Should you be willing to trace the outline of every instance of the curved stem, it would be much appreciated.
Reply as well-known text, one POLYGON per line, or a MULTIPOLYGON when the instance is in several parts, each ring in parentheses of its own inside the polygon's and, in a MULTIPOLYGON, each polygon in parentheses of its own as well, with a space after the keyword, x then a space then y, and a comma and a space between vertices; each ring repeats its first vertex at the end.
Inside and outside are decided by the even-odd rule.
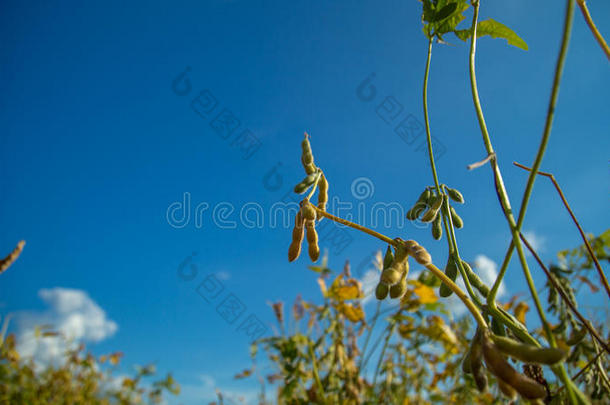
MULTIPOLYGON (((544 176, 550 179, 557 191, 565 207, 574 223, 577 227, 586 248, 597 270, 603 285, 609 297, 610 297, 610 286, 602 268, 583 230, 575 216, 558 183, 551 172, 549 173, 538 171, 538 175, 544 176)), ((530 172, 532 169, 520 164, 516 162, 513 162, 514 165, 530 172)))
MULTIPOLYGON (((482 315, 475 305, 468 297, 465 292, 439 269, 432 263, 424 266, 431 271, 455 293, 460 298, 471 313, 481 328, 486 329, 487 325, 482 315)), ((316 210, 320 215, 339 223, 348 226, 366 233, 379 239, 395 247, 399 247, 399 242, 377 232, 365 227, 335 216, 314 206, 316 210)))
MULTIPOLYGON (((494 172, 496 191, 506 218, 509 225, 512 237, 512 243, 503 263, 502 268, 487 299, 489 307, 496 309, 495 298, 501 281, 505 273, 514 246, 517 250, 522 269, 544 330, 551 347, 557 347, 555 339, 541 304, 528 266, 523 247, 519 238, 519 231, 521 227, 534 181, 530 178, 523 198, 518 222, 515 222, 508 196, 505 189, 496 157, 492 157, 490 161, 494 172)), ((561 47, 556 67, 552 93, 544 132, 535 162, 534 169, 529 175, 534 177, 543 157, 550 133, 559 84, 567 50, 572 23, 574 0, 568 0, 561 47)), ((484 142, 488 155, 492 155, 494 152, 485 122, 477 89, 475 68, 476 32, 479 10, 479 0, 473 0, 473 6, 474 12, 471 31, 471 43, 469 65, 472 95, 484 142)), ((552 369, 565 385, 570 399, 572 403, 577 403, 577 394, 579 402, 583 400, 583 395, 574 385, 567 374, 564 365, 560 364, 552 369)))
POLYGON ((577 3, 580 9, 587 24, 596 40, 604 52, 609 61, 610 59, 610 48, 601 34, 593 21, 586 4, 585 0, 577 0, 577 3))
MULTIPOLYGON (((432 38, 429 38, 427 58, 424 77, 423 88, 423 107, 429 159, 436 191, 439 196, 442 193, 435 164, 434 154, 432 144, 428 107, 427 93, 428 85, 429 71, 431 62, 432 42, 432 38)), ((474 293, 462 264, 452 222, 451 221, 448 204, 443 204, 442 210, 443 222, 449 246, 449 254, 454 256, 459 269, 464 281, 467 290, 471 298, 480 306, 481 304, 474 293)))

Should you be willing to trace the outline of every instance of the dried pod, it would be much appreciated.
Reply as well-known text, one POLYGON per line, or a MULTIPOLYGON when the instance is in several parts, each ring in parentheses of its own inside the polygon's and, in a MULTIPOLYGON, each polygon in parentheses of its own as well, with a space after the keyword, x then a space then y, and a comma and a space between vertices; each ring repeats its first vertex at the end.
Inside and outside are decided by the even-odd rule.
POLYGON ((464 199, 461 193, 456 189, 445 187, 448 196, 454 201, 458 203, 464 203, 464 199))
POLYGON ((294 192, 298 194, 303 194, 314 182, 316 178, 316 174, 314 173, 315 174, 310 174, 306 176, 303 180, 294 187, 294 192))
POLYGON ((390 245, 387 246, 386 252, 384 256, 383 263, 383 269, 386 269, 390 267, 394 259, 394 255, 393 253, 390 245))
POLYGON ((502 380, 498 379, 497 382, 500 390, 505 396, 511 400, 512 400, 516 399, 517 393, 511 386, 503 382, 502 380))
POLYGON ((516 341, 507 337, 492 335, 493 342, 498 349, 504 353, 510 356, 527 363, 533 363, 549 365, 555 364, 563 360, 568 354, 557 348, 543 348, 528 344, 519 342, 516 341))
POLYGON ((478 389, 481 392, 485 392, 487 388, 488 383, 487 376, 485 370, 483 366, 483 352, 481 343, 479 337, 479 331, 475 335, 471 344, 470 353, 470 369, 478 389))
POLYGON ((442 236, 442 215, 437 215, 433 222, 432 229, 432 235, 435 240, 440 240, 442 236))
MULTIPOLYGON (((445 275, 453 281, 455 281, 457 277, 458 269, 454 259, 450 253, 445 269, 445 275)), ((453 292, 449 287, 449 286, 444 283, 442 283, 439 288, 439 295, 442 297, 449 297, 453 292)))
POLYGON ((303 216, 306 221, 314 221, 316 218, 316 211, 312 204, 311 204, 307 198, 301 202, 301 211, 303 216))
POLYGON ((413 240, 407 240, 402 242, 403 246, 408 250, 406 251, 411 251, 417 247, 420 246, 417 241, 413 240))
POLYGON ((429 188, 426 188, 420 195, 418 198, 417 202, 420 202, 427 203, 430 198, 432 195, 432 194, 429 188))
POLYGON ((388 285, 393 285, 400 281, 402 273, 392 267, 391 267, 382 271, 380 278, 382 282, 388 285))
POLYGON ((536 399, 545 398, 547 394, 545 387, 534 380, 516 371, 509 363, 504 356, 486 333, 481 336, 481 342, 484 358, 488 368, 497 378, 502 380, 516 390, 522 396, 527 399, 536 399))
POLYGON ((296 215, 295 221, 295 225, 292 232, 292 241, 289 248, 288 255, 289 262, 296 260, 300 254, 302 241, 304 236, 304 219, 300 211, 296 215))
POLYGON ((390 295, 391 298, 394 299, 402 297, 406 291, 407 290, 407 286, 406 273, 403 273, 400 282, 391 286, 389 291, 390 295))
POLYGON ((417 246, 419 247, 414 248, 411 253, 415 259, 418 263, 425 266, 431 264, 432 260, 430 255, 426 250, 426 249, 421 246, 417 246))
MULTIPOLYGON (((319 191, 318 196, 318 200, 317 205, 320 210, 326 211, 326 206, 328 202, 328 191, 329 185, 327 179, 322 172, 318 185, 319 191)), ((321 214, 318 214, 318 220, 322 219, 321 214)))
POLYGON ((318 244, 318 236, 315 227, 315 221, 311 220, 306 220, 305 224, 308 246, 308 250, 310 258, 313 262, 317 261, 320 254, 320 250, 318 244))
POLYGON ((460 229, 462 228, 464 224, 462 219, 457 213, 454 208, 450 206, 450 212, 452 224, 453 224, 455 228, 460 229))
POLYGON ((305 132, 304 137, 304 138, 301 144, 302 150, 302 154, 301 159, 304 166, 307 171, 307 165, 312 165, 314 164, 314 160, 309 140, 309 135, 305 132))
POLYGON ((422 222, 430 222, 434 220, 438 214, 443 202, 444 197, 443 195, 439 195, 435 197, 434 198, 430 206, 423 215, 421 219, 422 222))
POLYGON ((382 300, 386 298, 388 294, 389 289, 388 285, 382 282, 379 282, 376 288, 375 293, 376 297, 378 300, 382 300))

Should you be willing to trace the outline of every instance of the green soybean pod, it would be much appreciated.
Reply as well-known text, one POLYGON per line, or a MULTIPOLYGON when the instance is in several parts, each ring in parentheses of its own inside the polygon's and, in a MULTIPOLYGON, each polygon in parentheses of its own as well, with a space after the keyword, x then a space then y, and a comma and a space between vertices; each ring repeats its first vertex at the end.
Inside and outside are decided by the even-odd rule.
POLYGON ((394 267, 390 267, 382 271, 380 278, 382 282, 388 285, 393 285, 399 282, 402 275, 400 271, 395 269, 394 267))
POLYGON ((307 198, 301 202, 301 211, 303 216, 305 220, 310 221, 312 221, 316 219, 316 211, 312 204, 311 204, 307 198))
POLYGON ((313 166, 314 160, 310 143, 308 137, 309 139, 309 135, 305 132, 304 137, 304 138, 301 144, 302 150, 302 157, 301 159, 304 166, 306 168, 305 166, 312 164, 313 166))
POLYGON ((518 372, 513 368, 487 334, 481 336, 481 343, 483 350, 483 355, 488 368, 497 378, 502 380, 516 390, 523 397, 531 400, 545 398, 547 394, 545 387, 534 380, 518 372))
POLYGON ((386 298, 388 294, 389 290, 389 286, 383 282, 379 282, 377 285, 375 292, 376 297, 378 300, 382 300, 386 298))
POLYGON ((432 229, 432 235, 435 240, 440 240, 442 236, 442 215, 437 215, 433 222, 432 229))
POLYGON ((405 292, 407 290, 407 286, 406 275, 404 272, 402 276, 398 283, 391 286, 389 291, 391 299, 395 299, 401 297, 405 292))
POLYGON ((461 193, 456 189, 446 187, 446 191, 448 196, 454 201, 458 203, 464 203, 464 199, 461 193))
POLYGON ((469 347, 468 351, 467 351, 462 360, 461 365, 462 371, 466 374, 472 374, 470 359, 471 357, 471 348, 469 347))
POLYGON ((583 327, 579 330, 573 330, 570 337, 566 342, 568 346, 573 346, 579 343, 583 340, 587 333, 587 330, 585 326, 581 326, 583 327))
POLYGON ((460 229, 462 228, 464 224, 462 219, 457 213, 454 208, 455 207, 450 206, 450 212, 452 224, 453 224, 455 228, 460 229))
POLYGON ((478 331, 474 338, 471 345, 470 354, 470 369, 478 389, 481 392, 485 392, 487 388, 488 383, 487 376, 485 370, 483 366, 483 352, 481 344, 478 331))
POLYGON ((549 365, 555 364, 565 359, 567 353, 557 348, 553 348, 549 347, 545 348, 541 348, 536 346, 516 341, 507 337, 492 335, 493 342, 498 349, 504 353, 510 356, 527 363, 533 363, 549 365))
MULTIPOLYGON (((454 259, 450 253, 445 269, 445 275, 453 281, 455 281, 457 277, 458 269, 454 259)), ((439 288, 439 295, 442 297, 449 297, 454 292, 444 283, 442 283, 439 288)))
POLYGON ((427 203, 430 198, 432 195, 430 189, 426 188, 420 195, 417 201, 418 202, 422 202, 427 203))
POLYGON ((383 261, 383 269, 386 269, 390 267, 394 259, 394 255, 390 246, 388 246, 385 253, 383 261))
POLYGON ((433 221, 436 217, 438 213, 443 202, 443 195, 439 195, 435 197, 434 198, 431 205, 421 218, 422 222, 429 222, 433 221))
POLYGON ((496 318, 492 316, 491 325, 491 329, 494 334, 500 336, 505 336, 506 332, 504 327, 501 322, 499 322, 496 318))

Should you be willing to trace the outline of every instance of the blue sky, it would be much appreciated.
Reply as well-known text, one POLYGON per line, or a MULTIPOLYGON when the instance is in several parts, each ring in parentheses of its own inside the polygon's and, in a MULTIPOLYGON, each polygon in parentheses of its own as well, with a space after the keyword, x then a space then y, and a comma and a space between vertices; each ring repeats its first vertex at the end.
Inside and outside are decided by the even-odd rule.
MULTIPOLYGON (((94 352, 125 351, 125 365, 155 362, 160 372, 171 371, 186 390, 181 403, 195 403, 195 397, 209 399, 214 386, 247 394, 254 386, 231 381, 234 374, 248 366, 248 337, 238 328, 250 314, 271 330, 273 320, 268 302, 280 299, 291 302, 299 292, 307 299, 319 296, 305 257, 290 265, 285 258, 291 230, 270 225, 268 212, 301 178, 299 143, 304 130, 310 132, 316 160, 330 180, 331 194, 368 212, 375 201, 396 202, 408 208, 431 179, 425 155, 418 147, 422 138, 408 145, 377 113, 378 106, 390 96, 403 107, 398 121, 410 115, 422 122, 421 89, 427 44, 421 32, 420 3, 413 1, 312 2, 242 1, 166 2, 131 3, 3 2, 0 18, 0 124, 2 129, 0 155, 0 245, 7 253, 20 238, 28 241, 23 255, 0 282, 0 313, 24 311, 42 318, 57 316, 56 287, 79 290, 81 303, 91 311, 91 301, 105 312, 103 320, 117 325, 100 339, 84 334, 94 352), (168 209, 187 193, 190 197, 189 220, 177 227, 167 222, 168 209), (230 293, 241 302, 245 312, 231 325, 215 309, 230 293), (224 289, 208 303, 195 291, 208 274, 216 274, 224 289), (255 202, 265 213, 262 226, 249 227, 239 219, 240 208, 255 202), (212 120, 222 111, 228 111, 240 125, 224 140, 212 120), (196 114, 190 103, 203 91, 215 108, 208 116, 196 114), (374 187, 364 199, 354 198, 350 185, 362 176, 374 187), (370 102, 358 97, 357 87, 369 76, 377 92, 370 102), (197 273, 191 282, 179 276, 178 268, 192 254, 197 273), (260 143, 256 151, 234 142, 245 130, 260 143), (218 217, 237 222, 233 230, 214 222, 214 206, 218 217), (180 80, 177 92, 173 83, 186 68, 190 87, 180 80), (196 206, 205 207, 202 224, 195 224, 196 206)), ((477 63, 479 89, 488 125, 514 207, 518 207, 527 175, 510 162, 531 163, 542 131, 563 20, 563 2, 482 2, 481 19, 493 17, 514 29, 530 46, 526 52, 489 37, 479 40, 477 63)), ((609 65, 577 11, 553 132, 542 169, 554 172, 585 230, 597 234, 608 228, 609 65)), ((432 132, 447 151, 437 162, 441 181, 462 191, 468 203, 458 209, 466 224, 458 233, 461 254, 470 261, 481 254, 499 263, 508 245, 507 228, 492 187, 489 166, 468 172, 465 165, 486 157, 470 97, 466 44, 449 36, 450 46, 434 45, 429 90, 429 104, 432 132)), ((552 261, 555 252, 581 242, 548 181, 538 180, 523 228, 539 238, 542 257, 552 261)), ((330 251, 330 265, 339 268, 347 258, 357 264, 383 245, 366 236, 350 232, 352 242, 338 253, 330 251)), ((428 230, 409 224, 381 229, 391 235, 417 239, 438 257, 446 256, 446 243, 433 241, 428 230)), ((610 3, 594 0, 588 5, 601 31, 610 36, 610 3)), ((515 259, 505 282, 510 292, 526 290, 515 259)))

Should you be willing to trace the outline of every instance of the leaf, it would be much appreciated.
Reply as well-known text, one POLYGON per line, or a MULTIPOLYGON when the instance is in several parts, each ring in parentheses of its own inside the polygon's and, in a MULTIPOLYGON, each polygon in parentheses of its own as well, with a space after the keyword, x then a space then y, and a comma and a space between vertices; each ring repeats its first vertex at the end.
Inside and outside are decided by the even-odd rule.
POLYGON ((336 296, 339 300, 349 300, 359 298, 361 294, 359 289, 357 285, 347 285, 345 286, 341 286, 336 288, 334 292, 336 296))
MULTIPOLYGON (((489 18, 488 20, 482 21, 477 24, 477 38, 487 35, 489 35, 493 38, 503 38, 507 40, 508 44, 528 51, 528 47, 525 41, 509 28, 503 24, 489 18)), ((458 30, 453 31, 456 36, 463 41, 468 40, 472 34, 471 28, 458 30)))
POLYGON ((576 279, 577 278, 584 283, 589 287, 592 293, 595 293, 599 291, 599 288, 592 283, 587 277, 579 275, 576 275, 576 279))
POLYGON ((525 316, 526 314, 529 310, 529 306, 524 302, 519 302, 521 303, 517 304, 514 310, 514 314, 517 319, 523 324, 525 325, 525 316))
POLYGON ((481 37, 489 34, 493 38, 502 38, 507 40, 508 44, 519 48, 524 50, 528 50, 528 47, 525 41, 521 38, 512 30, 503 24, 491 19, 479 22, 477 26, 477 37, 481 37))
POLYGON ((364 320, 364 313, 362 309, 359 305, 355 306, 351 304, 341 304, 338 308, 339 312, 345 316, 349 320, 354 323, 359 322, 364 320))
POLYGON ((438 299, 438 297, 433 289, 423 284, 419 284, 414 288, 414 292, 419 298, 419 302, 422 304, 430 304, 435 303, 438 299))
POLYGON ((457 9, 458 4, 456 3, 449 3, 440 9, 438 12, 434 13, 434 15, 431 21, 432 22, 438 22, 448 17, 457 9))
POLYGON ((235 379, 242 379, 247 377, 251 375, 252 374, 252 370, 250 369, 245 369, 240 373, 235 375, 234 378, 235 379))

